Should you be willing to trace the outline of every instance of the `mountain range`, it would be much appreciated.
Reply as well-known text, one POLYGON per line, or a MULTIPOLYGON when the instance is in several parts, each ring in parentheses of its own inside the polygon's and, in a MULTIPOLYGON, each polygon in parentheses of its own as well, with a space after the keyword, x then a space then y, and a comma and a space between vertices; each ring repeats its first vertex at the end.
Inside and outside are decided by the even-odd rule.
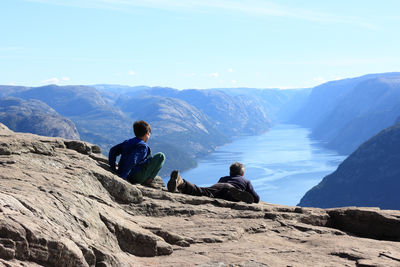
MULTIPOLYGON (((134 121, 142 119, 148 121, 152 127, 152 137, 149 142, 154 152, 163 151, 168 158, 161 174, 166 176, 173 169, 185 170, 194 167, 198 158, 212 152, 219 146, 230 142, 234 137, 259 134, 268 130, 273 122, 278 120, 280 110, 298 95, 307 95, 310 91, 269 91, 264 98, 257 97, 254 93, 238 94, 215 89, 211 90, 177 90, 172 88, 152 87, 130 87, 115 85, 76 86, 62 86, 51 85, 38 87, 0 86, 0 97, 15 97, 23 101, 40 101, 53 109, 62 116, 72 121, 78 130, 81 139, 89 142, 98 144, 106 155, 112 146, 133 136, 132 125, 134 121)), ((14 127, 6 119, 2 121, 13 130, 29 131, 14 127)), ((52 120, 43 118, 43 123, 52 124, 52 120)), ((38 133, 31 125, 30 132, 38 133)), ((253 92, 257 92, 262 90, 248 90, 253 92)), ((42 131, 40 134, 51 135, 42 131)), ((24 120, 28 125, 30 120, 24 120)))

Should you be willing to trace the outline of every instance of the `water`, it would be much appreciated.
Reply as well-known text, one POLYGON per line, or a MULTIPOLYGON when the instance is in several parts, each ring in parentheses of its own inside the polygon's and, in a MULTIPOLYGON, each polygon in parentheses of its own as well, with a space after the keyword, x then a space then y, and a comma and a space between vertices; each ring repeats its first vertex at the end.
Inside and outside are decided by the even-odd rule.
POLYGON ((228 175, 230 164, 236 161, 242 162, 246 168, 245 177, 250 179, 256 191, 260 196, 261 200, 271 203, 287 205, 294 205, 298 204, 302 196, 311 188, 319 183, 323 177, 335 170, 345 157, 339 155, 335 152, 324 148, 316 141, 309 138, 309 130, 295 125, 281 124, 274 127, 268 132, 262 135, 242 137, 227 145, 221 147, 211 154, 199 161, 198 167, 182 173, 182 177, 200 186, 209 186, 217 182, 220 177, 228 175))

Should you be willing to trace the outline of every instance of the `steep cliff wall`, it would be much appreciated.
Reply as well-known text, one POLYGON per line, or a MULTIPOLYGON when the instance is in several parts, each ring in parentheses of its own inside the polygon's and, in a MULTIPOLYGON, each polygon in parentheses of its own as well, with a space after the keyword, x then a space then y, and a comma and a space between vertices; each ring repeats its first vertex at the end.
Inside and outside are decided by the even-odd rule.
POLYGON ((364 143, 341 164, 336 171, 326 177, 316 186, 307 192, 300 202, 300 206, 328 208, 346 206, 367 206, 378 207, 386 209, 400 209, 400 196, 398 192, 400 185, 400 124, 397 124, 384 130, 364 143))

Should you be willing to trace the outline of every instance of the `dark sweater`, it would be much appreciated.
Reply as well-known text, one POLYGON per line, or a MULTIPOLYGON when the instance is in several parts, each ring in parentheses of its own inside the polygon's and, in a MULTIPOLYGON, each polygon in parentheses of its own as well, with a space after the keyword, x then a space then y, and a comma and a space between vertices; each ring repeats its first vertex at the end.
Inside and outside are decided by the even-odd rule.
POLYGON ((125 141, 111 148, 109 154, 109 164, 112 170, 118 173, 119 176, 126 179, 130 172, 132 172, 131 175, 133 175, 139 171, 140 171, 142 165, 148 161, 151 157, 151 151, 149 146, 140 138, 135 137, 125 141), (116 160, 119 155, 121 155, 118 165, 118 169, 116 169, 116 160))
POLYGON ((250 181, 244 177, 242 176, 233 176, 235 177, 228 176, 224 176, 226 177, 221 177, 218 182, 219 183, 228 183, 243 191, 246 191, 252 194, 254 199, 254 203, 258 203, 259 201, 259 197, 257 193, 255 191, 250 181))

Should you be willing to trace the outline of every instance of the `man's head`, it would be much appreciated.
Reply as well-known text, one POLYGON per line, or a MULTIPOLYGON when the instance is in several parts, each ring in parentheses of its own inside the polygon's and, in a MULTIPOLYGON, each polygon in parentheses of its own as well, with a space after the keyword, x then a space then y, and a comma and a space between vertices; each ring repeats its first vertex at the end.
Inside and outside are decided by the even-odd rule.
POLYGON ((146 122, 142 120, 138 121, 137 121, 133 124, 133 128, 135 136, 147 142, 151 133, 151 129, 150 125, 146 122))
POLYGON ((230 169, 230 176, 243 176, 245 171, 245 168, 243 164, 238 162, 234 162, 236 163, 231 164, 230 169))

